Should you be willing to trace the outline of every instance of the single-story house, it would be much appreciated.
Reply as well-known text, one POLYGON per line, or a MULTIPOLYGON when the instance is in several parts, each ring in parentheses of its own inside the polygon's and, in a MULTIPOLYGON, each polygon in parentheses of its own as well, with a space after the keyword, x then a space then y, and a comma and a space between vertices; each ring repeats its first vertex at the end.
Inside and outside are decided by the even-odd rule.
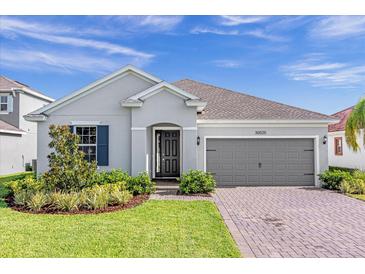
POLYGON ((355 152, 350 148, 346 142, 345 135, 345 128, 347 120, 352 111, 354 107, 353 106, 348 108, 334 114, 331 116, 338 118, 340 122, 333 124, 329 125, 328 132, 329 130, 329 165, 331 166, 365 170, 365 154, 364 141, 359 134, 357 141, 360 147, 359 151, 355 152))
POLYGON ((30 112, 35 110, 55 100, 35 90, 24 84, 1 75, 0 77, 0 175, 25 171, 27 165, 31 166, 32 162, 37 156, 37 128, 36 124, 25 120, 23 116, 30 112))
POLYGON ((38 173, 46 172, 48 165, 47 159, 49 138, 48 133, 50 124, 63 124, 70 125, 74 133, 81 137, 80 149, 84 151, 88 160, 97 160, 99 169, 121 168, 133 175, 145 170, 155 179, 176 178, 189 169, 198 169, 211 172, 215 177, 219 185, 319 185, 317 175, 328 167, 327 133, 329 123, 338 121, 333 117, 195 81, 186 79, 171 84, 133 66, 129 65, 77 91, 31 113, 26 116, 26 120, 38 122, 38 173))

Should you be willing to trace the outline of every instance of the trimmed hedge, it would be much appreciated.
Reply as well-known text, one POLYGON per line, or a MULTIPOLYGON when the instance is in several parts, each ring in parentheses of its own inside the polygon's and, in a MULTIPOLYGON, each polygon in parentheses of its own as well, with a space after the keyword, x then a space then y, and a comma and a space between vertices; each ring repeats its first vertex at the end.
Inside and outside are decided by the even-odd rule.
POLYGON ((349 194, 365 194, 365 172, 358 170, 353 170, 353 172, 346 171, 333 169, 334 170, 328 170, 320 174, 319 178, 323 183, 322 187, 333 190, 338 190, 344 193, 349 194))
POLYGON ((352 173, 357 170, 355 169, 343 167, 329 166, 329 171, 336 171, 334 170, 344 171, 352 173))
POLYGON ((0 176, 0 183, 13 181, 20 180, 21 180, 28 176, 34 176, 34 173, 32 172, 19 172, 21 173, 17 173, 6 175, 0 176))
POLYGON ((199 170, 191 170, 187 172, 182 174, 181 178, 179 180, 179 188, 182 193, 186 194, 207 193, 211 192, 215 189, 216 185, 216 183, 214 177, 209 173, 199 170))

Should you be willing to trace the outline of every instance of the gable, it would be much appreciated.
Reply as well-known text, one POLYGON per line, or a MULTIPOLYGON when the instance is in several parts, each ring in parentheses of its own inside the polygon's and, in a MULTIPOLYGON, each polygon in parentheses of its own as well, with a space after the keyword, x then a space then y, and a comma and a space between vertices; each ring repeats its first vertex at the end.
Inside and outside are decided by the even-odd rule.
MULTIPOLYGON (((129 75, 132 75, 147 83, 145 87, 149 87, 156 84, 161 81, 161 80, 131 65, 128 65, 115 72, 108 75, 103 78, 92 83, 85 87, 70 94, 58 100, 27 115, 25 118, 30 121, 43 121, 47 119, 47 116, 56 110, 61 108, 94 92, 99 90, 115 81, 123 78, 129 75)), ((138 87, 137 89, 131 89, 135 92, 139 91, 138 87)))
POLYGON ((120 106, 119 101, 129 97, 130 96, 153 86, 153 83, 145 80, 131 73, 129 73, 111 81, 109 81, 100 86, 96 87, 93 91, 73 99, 70 103, 54 108, 50 113, 53 115, 66 115, 70 114, 75 115, 120 115, 123 111, 120 106))

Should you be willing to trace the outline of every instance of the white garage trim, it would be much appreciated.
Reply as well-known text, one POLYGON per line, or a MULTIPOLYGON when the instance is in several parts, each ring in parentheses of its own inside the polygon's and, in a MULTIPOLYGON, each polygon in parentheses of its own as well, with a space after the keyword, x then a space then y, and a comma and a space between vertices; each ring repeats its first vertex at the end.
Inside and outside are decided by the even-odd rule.
POLYGON ((206 172, 206 167, 207 163, 206 162, 207 158, 206 153, 206 147, 207 139, 313 139, 314 141, 314 170, 315 186, 319 187, 320 185, 318 175, 320 171, 319 154, 319 136, 317 135, 313 136, 309 136, 303 135, 305 136, 204 136, 203 148, 204 150, 204 160, 203 158, 204 166, 204 172, 206 172))

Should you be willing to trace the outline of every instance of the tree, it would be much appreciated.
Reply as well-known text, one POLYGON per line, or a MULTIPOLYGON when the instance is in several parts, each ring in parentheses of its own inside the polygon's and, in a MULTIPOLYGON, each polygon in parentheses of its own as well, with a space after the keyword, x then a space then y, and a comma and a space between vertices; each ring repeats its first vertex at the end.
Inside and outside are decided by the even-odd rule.
POLYGON ((357 137, 361 135, 361 130, 363 130, 362 132, 362 136, 364 144, 364 149, 365 147, 365 130, 364 132, 365 126, 365 98, 362 98, 353 109, 347 120, 345 128, 345 135, 347 144, 352 148, 355 152, 360 150, 360 147, 357 141, 357 137))
POLYGON ((85 160, 83 152, 79 150, 78 144, 80 140, 79 136, 71 132, 69 126, 65 126, 51 125, 49 128, 49 135, 52 139, 48 146, 54 150, 48 155, 49 165, 49 169, 43 176, 46 186, 49 190, 72 191, 72 190, 77 191, 93 183, 95 179, 97 166, 95 161, 90 163, 85 160))

